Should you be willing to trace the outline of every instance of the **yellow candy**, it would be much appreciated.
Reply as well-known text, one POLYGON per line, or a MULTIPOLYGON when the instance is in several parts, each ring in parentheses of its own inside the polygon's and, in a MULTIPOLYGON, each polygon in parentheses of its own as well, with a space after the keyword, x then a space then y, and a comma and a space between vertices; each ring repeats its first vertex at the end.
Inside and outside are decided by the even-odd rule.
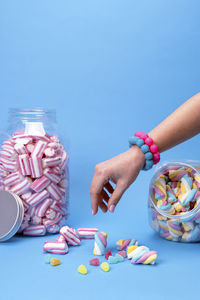
POLYGON ((144 264, 149 264, 154 263, 157 257, 157 254, 154 254, 152 255, 146 259, 143 263, 144 264))
POLYGON ((182 207, 180 203, 176 205, 175 208, 176 211, 179 212, 181 211, 183 207, 182 207))
POLYGON ((87 270, 85 266, 84 265, 80 265, 78 268, 78 272, 84 275, 88 274, 87 273, 87 270))
POLYGON ((159 220, 164 220, 164 217, 162 215, 158 215, 157 218, 159 220))
POLYGON ((51 258, 50 263, 52 266, 56 266, 60 264, 60 260, 56 258, 51 258))
POLYGON ((187 191, 184 184, 181 182, 181 190, 182 194, 186 193, 187 191))
POLYGON ((106 237, 107 239, 107 233, 103 232, 100 232, 106 237))
POLYGON ((108 272, 109 270, 109 264, 107 262, 103 262, 100 266, 101 268, 104 272, 108 272))
POLYGON ((131 245, 133 246, 128 246, 127 249, 127 255, 137 248, 139 247, 136 245, 131 245))
POLYGON ((162 206, 163 200, 158 200, 157 203, 158 208, 159 207, 162 206))
POLYGON ((124 239, 120 239, 117 243, 117 245, 121 246, 124 242, 125 240, 124 239))
POLYGON ((193 182, 192 188, 194 189, 195 187, 198 191, 198 188, 195 182, 193 182))

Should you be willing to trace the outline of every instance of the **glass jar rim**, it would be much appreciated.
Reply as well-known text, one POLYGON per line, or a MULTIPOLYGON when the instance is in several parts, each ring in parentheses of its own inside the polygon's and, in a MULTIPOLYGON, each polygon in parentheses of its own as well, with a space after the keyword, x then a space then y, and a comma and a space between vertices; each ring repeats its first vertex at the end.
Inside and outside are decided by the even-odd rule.
MULTIPOLYGON (((149 195, 151 203, 157 212, 161 215, 167 218, 171 219, 175 219, 179 220, 182 219, 186 219, 195 213, 200 209, 200 202, 196 207, 191 210, 180 215, 176 215, 168 214, 164 212, 156 206, 151 196, 152 194, 152 190, 153 182, 160 172, 165 170, 171 166, 175 166, 186 167, 191 169, 198 173, 200 177, 200 174, 198 170, 189 164, 185 162, 179 162, 171 160, 172 161, 165 162, 159 167, 157 169, 150 182, 149 189, 149 195)), ((188 160, 189 163, 189 161, 194 163, 196 162, 197 164, 197 161, 188 160)))

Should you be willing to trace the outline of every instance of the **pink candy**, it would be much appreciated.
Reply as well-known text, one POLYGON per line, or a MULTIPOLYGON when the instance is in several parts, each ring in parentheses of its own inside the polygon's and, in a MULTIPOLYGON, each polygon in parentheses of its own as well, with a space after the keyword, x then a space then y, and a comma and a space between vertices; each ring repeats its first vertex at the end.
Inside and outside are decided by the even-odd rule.
POLYGON ((19 231, 26 235, 43 235, 47 233, 58 233, 62 225, 64 225, 67 214, 68 216, 67 204, 65 198, 67 194, 66 189, 68 182, 65 166, 67 166, 68 160, 68 154, 60 143, 59 139, 55 136, 48 135, 42 136, 32 135, 22 132, 13 133, 13 137, 7 140, 2 143, 2 148, 0 151, 0 189, 9 190, 19 196, 23 203, 25 212, 24 219, 19 231))
POLYGON ((91 239, 93 239, 96 232, 98 232, 98 228, 78 228, 78 233, 80 238, 91 239))
POLYGON ((43 250, 46 252, 58 254, 66 254, 68 251, 68 246, 66 242, 49 241, 46 241, 44 245, 43 250))
POLYGON ((29 226, 24 229, 23 232, 24 235, 35 236, 41 236, 46 234, 46 229, 44 225, 31 225, 33 226, 29 226))
POLYGON ((75 229, 73 228, 68 227, 70 226, 65 226, 61 228, 60 232, 61 234, 70 245, 76 246, 80 244, 80 239, 75 229))

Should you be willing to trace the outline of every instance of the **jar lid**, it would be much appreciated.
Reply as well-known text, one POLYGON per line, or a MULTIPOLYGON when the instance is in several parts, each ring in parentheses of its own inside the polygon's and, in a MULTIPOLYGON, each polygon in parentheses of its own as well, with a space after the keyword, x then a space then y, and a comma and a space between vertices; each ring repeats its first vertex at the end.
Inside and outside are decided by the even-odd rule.
POLYGON ((22 201, 19 196, 8 191, 0 191, 0 242, 6 241, 16 234, 16 233, 19 229, 22 223, 24 215, 24 207, 22 201))

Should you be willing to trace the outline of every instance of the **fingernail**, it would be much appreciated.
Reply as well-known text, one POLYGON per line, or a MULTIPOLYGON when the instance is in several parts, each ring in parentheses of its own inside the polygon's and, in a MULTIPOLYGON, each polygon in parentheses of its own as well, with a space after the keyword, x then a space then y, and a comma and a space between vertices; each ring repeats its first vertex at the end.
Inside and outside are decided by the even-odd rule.
POLYGON ((96 214, 95 213, 93 209, 92 211, 92 215, 96 214))
POLYGON ((112 204, 109 209, 110 212, 114 212, 115 208, 115 205, 112 204))

